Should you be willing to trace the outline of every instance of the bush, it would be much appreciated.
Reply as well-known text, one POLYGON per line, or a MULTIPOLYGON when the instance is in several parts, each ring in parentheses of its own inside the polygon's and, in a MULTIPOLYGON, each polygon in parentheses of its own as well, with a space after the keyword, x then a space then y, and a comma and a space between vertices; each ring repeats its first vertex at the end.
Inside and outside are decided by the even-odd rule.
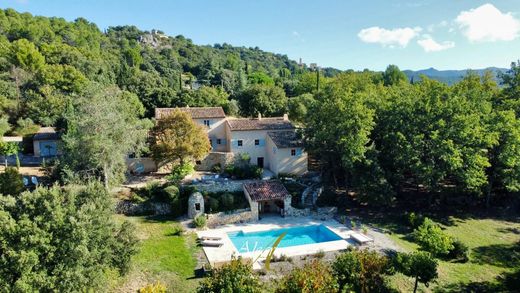
POLYGON ((22 175, 20 175, 17 169, 12 167, 7 167, 3 173, 0 173, 0 194, 5 195, 9 195, 16 196, 23 192, 25 188, 24 186, 23 179, 22 175))
POLYGON ((455 240, 454 242, 453 240, 453 248, 449 251, 448 256, 448 258, 462 262, 467 262, 469 259, 469 247, 459 240, 455 240))
POLYGON ((196 217, 195 217, 193 221, 194 224, 196 228, 202 228, 206 226, 206 219, 205 215, 200 215, 196 217))
POLYGON ((217 173, 221 173, 222 171, 222 167, 220 163, 216 163, 218 164, 213 165, 211 169, 212 172, 217 173))
POLYGON ((163 198, 163 188, 161 183, 157 181, 151 181, 146 184, 144 188, 142 188, 138 191, 141 197, 152 200, 157 200, 161 201, 163 198))
POLYGON ((301 268, 296 268, 291 271, 291 273, 283 278, 275 292, 280 293, 314 292, 319 293, 337 292, 338 286, 335 278, 332 273, 330 267, 317 260, 311 262, 306 264, 301 268))
POLYGON ((325 252, 322 250, 320 250, 317 252, 313 255, 315 258, 321 259, 325 257, 325 252))
POLYGON ((245 292, 250 293, 261 292, 260 283, 258 279, 254 276, 251 263, 248 262, 244 263, 241 258, 233 258, 230 262, 217 269, 215 269, 209 277, 203 280, 197 290, 197 292, 202 293, 227 292, 245 292))
POLYGON ((187 176, 195 171, 194 168, 193 164, 189 163, 185 163, 181 165, 176 165, 173 167, 170 175, 168 175, 167 179, 175 184, 176 184, 187 176))
POLYGON ((453 239, 449 236, 444 233, 438 224, 437 224, 428 218, 425 218, 423 223, 416 229, 414 231, 412 235, 416 242, 420 245, 422 249, 431 253, 437 256, 446 256, 453 248, 453 239))
POLYGON ((418 227, 423 224, 425 218, 422 215, 412 212, 406 215, 407 222, 409 226, 410 227, 414 229, 418 227))
POLYGON ((242 161, 239 162, 235 161, 234 163, 226 166, 225 169, 225 173, 229 174, 231 176, 236 178, 237 179, 257 179, 261 178, 262 173, 262 169, 257 166, 242 162, 242 161))
POLYGON ((396 269, 400 272, 407 276, 415 278, 414 292, 418 291, 417 290, 418 283, 424 283, 427 288, 430 282, 434 280, 438 277, 437 268, 438 264, 436 260, 435 260, 429 252, 418 251, 413 253, 408 254, 404 253, 399 253, 396 258, 396 269))
POLYGON ((155 283, 146 285, 146 286, 139 289, 138 292, 139 293, 166 293, 167 288, 166 287, 165 285, 159 282, 155 283))
POLYGON ((215 212, 219 211, 219 204, 220 204, 218 199, 214 198, 215 197, 208 196, 207 199, 207 205, 210 211, 211 212, 215 212))
POLYGON ((386 256, 378 254, 377 252, 365 250, 350 250, 338 256, 332 265, 333 273, 338 281, 340 292, 350 292, 348 291, 362 292, 364 287, 365 292, 379 292, 384 291, 386 287, 384 275, 391 273, 391 267, 386 256))
POLYGON ((221 195, 221 202, 224 209, 229 210, 233 209, 234 205, 234 197, 232 194, 228 193, 225 193, 221 195))
POLYGON ((174 223, 172 227, 172 232, 171 234, 175 236, 180 236, 184 232, 184 228, 181 224, 177 223, 174 223))

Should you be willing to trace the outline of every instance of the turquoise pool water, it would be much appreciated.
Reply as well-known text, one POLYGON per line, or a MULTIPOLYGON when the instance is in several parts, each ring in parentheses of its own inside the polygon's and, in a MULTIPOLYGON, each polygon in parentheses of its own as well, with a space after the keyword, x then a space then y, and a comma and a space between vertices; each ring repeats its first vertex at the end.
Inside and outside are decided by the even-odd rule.
POLYGON ((264 231, 245 233, 241 231, 237 232, 231 232, 227 233, 232 242, 238 251, 242 253, 268 249, 270 249, 276 240, 283 232, 288 232, 278 245, 278 247, 287 247, 300 245, 311 244, 340 240, 342 239, 336 234, 323 225, 312 225, 310 226, 301 226, 288 228, 284 228, 264 231))

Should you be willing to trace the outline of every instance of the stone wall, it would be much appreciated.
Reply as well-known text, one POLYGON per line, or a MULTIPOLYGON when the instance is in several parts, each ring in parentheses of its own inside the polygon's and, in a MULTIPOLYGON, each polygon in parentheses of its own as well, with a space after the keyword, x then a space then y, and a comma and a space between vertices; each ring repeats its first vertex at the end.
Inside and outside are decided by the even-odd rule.
POLYGON ((200 164, 195 165, 195 170, 200 171, 212 171, 213 167, 218 164, 221 166, 221 171, 223 171, 224 167, 227 165, 232 163, 234 158, 234 154, 230 152, 210 152, 204 159, 200 161, 200 164))
POLYGON ((311 210, 310 208, 300 209, 293 208, 293 207, 289 205, 289 209, 288 207, 286 211, 286 216, 291 217, 306 217, 311 216, 317 219, 322 220, 328 220, 334 218, 334 217, 337 213, 337 207, 325 207, 319 208, 315 210, 311 210))
POLYGON ((190 186, 194 187, 197 191, 202 192, 214 193, 215 192, 237 192, 243 190, 243 184, 248 183, 255 182, 259 180, 229 180, 225 181, 221 179, 217 179, 219 180, 213 182, 199 183, 191 185, 190 186))
POLYGON ((236 210, 232 212, 228 213, 223 212, 212 214, 207 214, 207 223, 208 227, 213 228, 219 226, 228 224, 243 223, 250 222, 255 220, 252 213, 250 209, 242 209, 240 210, 236 210))
POLYGON ((166 203, 151 202, 141 203, 136 203, 129 201, 125 200, 121 200, 116 202, 115 209, 116 214, 122 214, 130 216, 137 215, 164 215, 171 214, 172 210, 170 205, 166 203))

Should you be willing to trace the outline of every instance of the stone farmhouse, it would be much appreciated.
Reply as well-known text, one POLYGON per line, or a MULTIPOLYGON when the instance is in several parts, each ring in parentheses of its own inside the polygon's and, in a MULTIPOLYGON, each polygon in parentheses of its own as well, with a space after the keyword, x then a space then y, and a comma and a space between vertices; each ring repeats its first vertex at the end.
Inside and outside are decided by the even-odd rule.
POLYGON ((224 166, 232 162, 235 156, 245 154, 250 157, 250 163, 269 170, 276 175, 282 173, 296 175, 301 175, 307 172, 307 154, 304 150, 302 140, 298 136, 295 126, 291 123, 286 114, 282 117, 270 117, 244 118, 226 117, 222 107, 188 107, 184 108, 155 108, 155 119, 159 120, 169 115, 172 111, 179 110, 188 112, 194 121, 206 128, 212 149, 206 158, 197 162, 196 170, 209 171, 216 165, 224 166))

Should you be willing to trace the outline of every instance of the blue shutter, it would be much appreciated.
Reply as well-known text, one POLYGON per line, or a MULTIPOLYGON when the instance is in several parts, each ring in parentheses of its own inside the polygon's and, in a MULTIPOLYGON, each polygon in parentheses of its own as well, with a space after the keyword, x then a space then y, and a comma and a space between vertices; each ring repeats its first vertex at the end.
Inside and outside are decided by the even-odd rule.
POLYGON ((211 144, 212 148, 215 148, 216 146, 216 139, 211 139, 211 144))
POLYGON ((296 152, 296 156, 298 156, 298 157, 302 155, 302 149, 297 149, 296 152))
POLYGON ((265 140, 261 139, 259 139, 259 146, 265 146, 265 140))
POLYGON ((273 145, 272 150, 273 154, 276 154, 276 147, 274 146, 273 145))
POLYGON ((222 145, 226 145, 227 143, 227 141, 224 137, 221 141, 222 145))
POLYGON ((234 139, 231 139, 230 143, 231 141, 231 146, 234 147, 238 147, 238 140, 234 139))
POLYGON ((211 127, 212 123, 212 120, 208 120, 208 127, 211 127))

